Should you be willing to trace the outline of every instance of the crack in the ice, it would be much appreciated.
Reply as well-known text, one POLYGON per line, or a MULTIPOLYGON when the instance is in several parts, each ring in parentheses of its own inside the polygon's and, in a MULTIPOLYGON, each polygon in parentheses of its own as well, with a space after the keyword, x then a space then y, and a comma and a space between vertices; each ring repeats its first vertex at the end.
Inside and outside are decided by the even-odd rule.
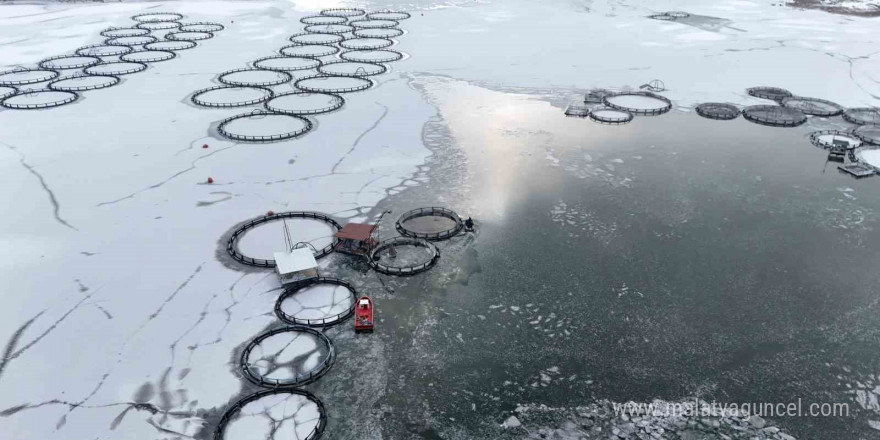
POLYGON ((331 170, 331 174, 335 174, 337 168, 347 157, 353 153, 357 146, 364 136, 376 128, 387 115, 389 108, 386 106, 378 102, 375 103, 383 108, 383 113, 379 117, 374 123, 373 125, 363 132, 357 137, 349 151, 338 160, 331 170))
POLYGON ((24 167, 37 178, 41 186, 47 194, 52 205, 55 219, 63 225, 73 230, 78 231, 78 229, 70 224, 60 216, 60 206, 55 194, 46 182, 44 178, 34 167, 27 163, 25 155, 19 151, 16 147, 4 142, 0 142, 18 155, 20 164, 24 167))

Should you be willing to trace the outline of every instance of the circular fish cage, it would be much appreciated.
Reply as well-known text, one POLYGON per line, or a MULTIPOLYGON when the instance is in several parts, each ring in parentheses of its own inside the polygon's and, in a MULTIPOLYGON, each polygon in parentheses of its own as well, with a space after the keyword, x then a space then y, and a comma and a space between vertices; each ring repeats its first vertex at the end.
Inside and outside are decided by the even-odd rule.
POLYGON ((331 341, 321 332, 306 326, 297 325, 273 329, 258 336, 245 347, 240 357, 240 368, 244 376, 255 385, 271 388, 282 388, 297 387, 313 382, 328 371, 335 360, 334 349, 331 341))
POLYGON ((763 125, 778 127, 794 127, 804 124, 807 120, 807 116, 799 110, 792 108, 770 105, 756 105, 747 107, 742 110, 743 117, 751 122, 763 125))
POLYGON ((191 100, 194 104, 205 107, 222 108, 248 106, 265 102, 274 96, 274 92, 269 88, 249 86, 249 87, 222 85, 207 88, 197 91, 191 96, 191 100))
POLYGON ((165 21, 161 22, 146 22, 140 23, 135 26, 138 28, 143 29, 151 31, 164 30, 176 29, 180 27, 181 23, 174 21, 165 21))
POLYGON ((325 63, 317 68, 318 72, 326 75, 337 76, 351 76, 355 77, 370 76, 381 74, 387 72, 387 67, 381 64, 360 62, 343 61, 325 63))
POLYGON ((112 61, 89 67, 84 69, 84 73, 91 75, 108 75, 115 76, 131 74, 147 69, 147 64, 137 62, 119 61, 112 61))
POLYGON ((348 21, 346 17, 338 16, 316 15, 310 15, 304 17, 300 19, 300 22, 305 25, 323 25, 340 24, 344 24, 348 21))
POLYGON ((464 228, 464 224, 459 215, 450 209, 439 207, 426 207, 411 210, 401 215, 395 225, 396 230, 403 236, 418 238, 427 240, 436 241, 448 239, 458 234, 464 228))
POLYGON ((258 58, 251 64, 256 68, 266 70, 287 72, 292 71, 305 70, 312 69, 321 65, 321 61, 310 57, 297 57, 281 55, 258 58))
POLYGON ((292 43, 304 45, 331 45, 336 44, 344 40, 343 35, 334 34, 312 33, 301 33, 292 35, 289 39, 292 43))
POLYGON ((305 27, 304 31, 309 33, 328 34, 344 34, 353 31, 354 27, 344 24, 320 24, 316 25, 310 25, 305 27))
POLYGON ((588 117, 595 122, 611 125, 620 125, 628 123, 632 121, 634 117, 634 115, 628 111, 606 106, 599 106, 590 110, 588 117))
POLYGON ((371 50, 382 49, 393 45, 394 41, 382 38, 361 38, 359 37, 345 40, 338 44, 343 48, 353 50, 371 50))
POLYGON ((789 91, 785 89, 774 87, 769 87, 763 86, 761 87, 756 87, 748 88, 747 91, 748 95, 759 98, 772 100, 780 102, 785 98, 793 97, 793 94, 789 91))
POLYGON ((640 91, 634 92, 624 92, 616 93, 604 97, 603 102, 605 106, 618 110, 622 110, 635 115, 641 115, 648 116, 659 115, 670 111, 672 107, 672 103, 668 98, 651 92, 640 91))
POLYGON ((845 131, 835 130, 823 130, 810 133, 810 140, 813 145, 820 148, 828 150, 844 150, 856 148, 861 146, 862 142, 854 133, 845 131))
POLYGON ((101 31, 100 35, 107 38, 114 38, 125 37, 142 36, 149 35, 151 30, 142 28, 130 27, 111 27, 101 31))
POLYGON ((660 13, 656 14, 652 14, 648 16, 648 18, 657 20, 666 21, 672 21, 676 20, 676 18, 666 13, 660 13))
POLYGON ((317 45, 313 44, 307 45, 300 45, 294 44, 292 45, 285 46, 278 50, 281 55, 292 57, 301 57, 318 58, 333 55, 339 52, 340 48, 330 45, 317 45))
POLYGON ((17 93, 17 89, 13 87, 9 86, 0 86, 0 100, 2 100, 6 98, 16 94, 17 93))
POLYGON ((143 47, 148 50, 169 51, 177 51, 191 49, 197 46, 197 43, 193 41, 182 41, 159 41, 151 43, 145 44, 143 47))
POLYGON ((880 108, 863 107, 861 108, 851 108, 844 111, 843 118, 848 122, 859 125, 874 124, 880 124, 880 108))
POLYGON ((130 18, 136 22, 143 23, 166 22, 171 22, 179 20, 184 18, 184 15, 178 13, 172 12, 151 12, 134 15, 130 18))
POLYGON ((384 10, 366 14, 367 19, 380 20, 390 20, 399 21, 411 18, 411 16, 408 12, 400 11, 384 10))
POLYGON ((326 16, 347 17, 354 17, 364 15, 366 14, 366 11, 356 8, 328 8, 320 11, 320 15, 326 16))
POLYGON ((866 143, 877 146, 880 146, 880 125, 863 125, 863 126, 856 128, 853 133, 855 135, 861 140, 866 143))
POLYGON ((120 60, 125 61, 129 61, 143 63, 160 62, 170 60, 177 56, 175 52, 172 51, 144 49, 146 50, 136 51, 120 56, 120 60))
POLYGON ((50 90, 71 92, 95 90, 113 86, 118 84, 121 80, 118 76, 112 75, 99 75, 80 74, 56 80, 47 85, 50 90))
POLYGON ((72 55, 60 55, 47 58, 39 62, 38 65, 41 69, 52 70, 80 69, 96 65, 102 62, 100 58, 92 56, 72 55))
POLYGON ((94 45, 89 45, 78 48, 75 52, 77 55, 95 57, 107 57, 127 54, 133 51, 132 47, 121 45, 93 44, 94 45))
POLYGON ((740 109, 733 104, 711 102, 709 103, 704 103, 697 105, 695 109, 696 113, 702 117, 715 120, 732 120, 738 118, 741 113, 740 109))
POLYGON ((261 86, 263 87, 283 84, 288 82, 293 78, 288 72, 259 69, 255 68, 242 68, 228 71, 220 74, 217 79, 220 82, 227 85, 242 86, 261 86))
POLYGON ((691 16, 691 14, 683 11, 667 11, 669 12, 665 12, 665 14, 675 19, 687 18, 691 16))
POLYGON ((316 440, 322 436, 327 424, 326 410, 322 402, 310 392, 298 389, 271 389, 259 391, 236 402, 226 409, 213 433, 212 440, 233 440, 249 438, 254 435, 254 427, 268 427, 265 435, 259 438, 271 438, 275 435, 282 439, 316 440))
POLYGON ((394 28, 369 28, 365 29, 355 29, 352 33, 355 37, 366 38, 380 38, 385 39, 399 36, 404 34, 404 31, 402 29, 394 28))
POLYGON ((804 114, 822 117, 829 117, 836 116, 843 113, 843 107, 831 101, 816 98, 802 97, 789 97, 782 99, 781 104, 782 106, 799 110, 804 114))
POLYGON ((55 107, 71 103, 77 100, 79 96, 74 92, 50 90, 40 90, 36 91, 28 90, 23 90, 0 101, 0 105, 7 108, 23 110, 44 109, 55 107))
POLYGON ((271 142, 295 138, 300 136, 310 131, 313 125, 311 121, 301 116, 268 112, 256 108, 253 112, 230 117, 220 122, 218 129, 219 134, 230 139, 245 142, 271 142))
POLYGON ((401 52, 385 49, 387 50, 351 50, 345 51, 339 54, 339 57, 343 60, 355 62, 386 63, 397 61, 403 58, 403 54, 401 52))
POLYGON ((365 90, 373 86, 373 81, 367 78, 362 77, 344 76, 312 76, 299 79, 294 83, 294 86, 304 91, 322 93, 347 93, 365 90))
POLYGON ((363 20, 353 20, 349 22, 349 25, 355 28, 362 29, 394 28, 398 26, 399 22, 392 20, 367 19, 363 20))
POLYGON ((143 45, 157 41, 156 37, 149 35, 143 36, 132 36, 107 38, 104 44, 111 45, 117 45, 134 46, 143 45))
POLYGON ((224 30, 225 28, 222 24, 211 22, 192 22, 188 23, 181 23, 179 27, 180 31, 189 32, 210 32, 208 33, 218 32, 224 30))
POLYGON ((343 97, 336 94, 328 93, 316 93, 310 92, 294 91, 280 94, 268 100, 265 104, 267 110, 278 113, 294 115, 301 115, 325 113, 335 110, 343 106, 345 101, 343 97))
POLYGON ((432 243, 426 240, 417 238, 404 236, 384 240, 376 245, 370 252, 369 261, 372 268, 378 272, 389 275, 404 276, 414 275, 428 270, 436 264, 440 257, 439 249, 432 243))
POLYGON ((353 315, 357 296, 356 289, 349 283, 340 279, 328 277, 319 277, 305 280, 285 289, 276 302, 274 310, 277 317, 286 324, 295 325, 303 325, 311 327, 326 327, 341 323, 353 315))
MULTIPOLYGON (((288 219, 311 220, 324 223, 329 226, 331 232, 330 237, 343 227, 331 217, 318 212, 302 211, 291 211, 262 216, 246 222, 234 230, 227 242, 226 250, 231 257, 242 264, 258 267, 275 267, 275 259, 262 259, 250 257, 239 251, 239 243, 246 233, 261 225, 265 225, 271 222, 288 219)), ((332 238, 328 244, 319 248, 315 254, 315 258, 319 259, 331 253, 338 240, 332 238)), ((310 234, 317 233, 317 228, 299 228, 303 233, 310 234)), ((279 239, 283 236, 280 227, 276 232, 279 239)), ((316 238, 310 241, 317 241, 316 238)))
POLYGON ((209 39, 214 37, 214 34, 210 32, 188 31, 177 31, 168 33, 165 37, 167 40, 176 41, 197 41, 209 39))

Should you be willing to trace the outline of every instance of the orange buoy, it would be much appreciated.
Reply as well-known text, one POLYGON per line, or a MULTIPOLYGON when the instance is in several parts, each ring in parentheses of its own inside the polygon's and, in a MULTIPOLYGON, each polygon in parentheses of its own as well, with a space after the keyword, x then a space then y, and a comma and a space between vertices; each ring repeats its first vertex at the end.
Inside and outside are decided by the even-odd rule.
POLYGON ((205 149, 209 148, 208 144, 203 144, 202 148, 205 149))
POLYGON ((212 177, 208 177, 207 182, 208 184, 212 184, 214 181, 212 177))

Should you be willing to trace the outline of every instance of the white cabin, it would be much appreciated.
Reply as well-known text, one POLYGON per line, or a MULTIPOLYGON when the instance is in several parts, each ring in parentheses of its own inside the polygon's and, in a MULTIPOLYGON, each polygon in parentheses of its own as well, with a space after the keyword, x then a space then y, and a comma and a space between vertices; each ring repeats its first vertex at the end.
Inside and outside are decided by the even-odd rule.
POLYGON ((318 276, 317 263, 311 250, 307 247, 293 249, 289 252, 278 252, 274 253, 274 257, 276 264, 275 268, 282 285, 290 284, 308 279, 313 278, 318 276))

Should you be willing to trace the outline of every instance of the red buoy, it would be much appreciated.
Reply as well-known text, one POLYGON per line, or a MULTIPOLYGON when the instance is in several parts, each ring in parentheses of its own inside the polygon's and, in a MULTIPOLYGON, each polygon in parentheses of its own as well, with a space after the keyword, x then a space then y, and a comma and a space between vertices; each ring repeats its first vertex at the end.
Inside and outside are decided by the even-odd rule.
POLYGON ((205 149, 209 148, 208 144, 203 144, 202 148, 205 149))
POLYGON ((207 182, 208 184, 212 184, 214 181, 212 177, 208 177, 207 182))
POLYGON ((271 210, 267 212, 267 216, 272 216, 274 215, 274 211, 271 210))

